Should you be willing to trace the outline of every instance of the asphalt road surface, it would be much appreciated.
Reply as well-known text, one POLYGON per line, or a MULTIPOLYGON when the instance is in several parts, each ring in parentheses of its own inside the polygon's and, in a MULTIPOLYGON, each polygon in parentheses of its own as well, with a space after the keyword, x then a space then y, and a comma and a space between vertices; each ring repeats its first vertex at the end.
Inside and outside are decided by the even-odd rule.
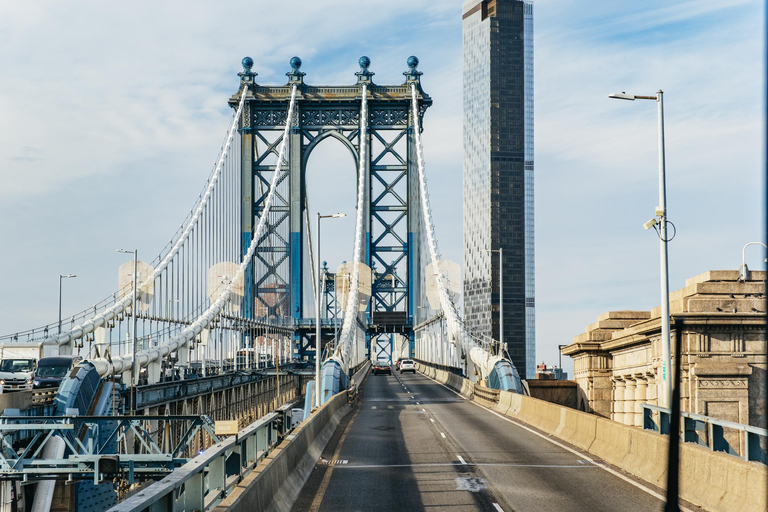
POLYGON ((353 411, 344 418, 314 469, 294 506, 293 511, 495 511, 541 511, 586 512, 607 511, 636 512, 659 511, 663 506, 660 499, 563 446, 460 397, 450 390, 420 374, 370 375, 363 389, 362 399, 353 411))

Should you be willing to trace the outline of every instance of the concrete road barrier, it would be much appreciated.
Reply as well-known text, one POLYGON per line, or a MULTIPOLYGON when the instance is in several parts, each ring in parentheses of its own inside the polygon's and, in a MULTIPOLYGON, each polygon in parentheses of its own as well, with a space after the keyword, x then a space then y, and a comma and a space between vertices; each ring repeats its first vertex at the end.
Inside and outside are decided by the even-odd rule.
POLYGON ((557 437, 583 450, 587 451, 595 441, 598 417, 587 414, 576 414, 580 412, 567 408, 561 408, 561 415, 562 421, 558 428, 553 434, 557 437))
MULTIPOLYGON (((214 509, 215 512, 225 512, 290 511, 301 489, 308 478, 323 450, 341 420, 352 409, 347 400, 347 393, 342 392, 335 395, 310 417, 302 423, 260 464, 241 483, 225 500, 214 509)), ((364 381, 364 376, 356 375, 360 381, 364 381)))
POLYGON ((7 391, 4 393, 0 393, 0 414, 2 414, 5 409, 12 409, 25 410, 32 406, 34 392, 31 390, 21 390, 19 391, 7 391))
MULTIPOLYGON (((555 404, 502 390, 494 410, 566 442, 663 490, 667 482, 668 437, 555 404)), ((764 465, 750 462, 689 443, 682 443, 680 457, 680 498, 708 510, 719 512, 768 512, 765 489, 768 485, 768 468, 764 465)), ((419 370, 429 377, 434 372, 434 378, 469 398, 476 384, 466 379, 421 365, 419 370)))
POLYGON ((499 401, 494 408, 497 412, 501 414, 505 414, 509 411, 512 406, 512 393, 500 392, 499 397, 499 401))

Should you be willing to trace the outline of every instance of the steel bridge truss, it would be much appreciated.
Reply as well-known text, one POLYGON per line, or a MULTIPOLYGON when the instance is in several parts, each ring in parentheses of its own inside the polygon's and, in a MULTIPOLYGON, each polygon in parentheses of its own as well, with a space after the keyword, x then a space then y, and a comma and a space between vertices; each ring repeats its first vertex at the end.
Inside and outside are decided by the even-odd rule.
MULTIPOLYGON (((241 89, 228 102, 236 108, 246 84, 248 88, 240 130, 242 141, 242 246, 244 255, 250 243, 253 227, 265 213, 264 205, 287 118, 287 107, 293 85, 298 86, 297 105, 288 142, 288 154, 266 224, 266 229, 246 276, 245 303, 246 316, 269 319, 292 317, 294 326, 308 326, 313 313, 303 311, 303 274, 309 266, 306 260, 307 206, 306 170, 310 154, 325 138, 335 138, 349 150, 357 168, 359 164, 362 136, 368 148, 364 164, 366 169, 365 263, 373 269, 371 299, 366 315, 368 353, 372 339, 391 355, 392 338, 384 333, 399 333, 413 339, 412 324, 418 299, 420 222, 418 203, 418 178, 413 116, 411 110, 410 84, 416 82, 419 93, 419 118, 433 102, 421 89, 415 66, 406 73, 406 84, 394 86, 380 86, 372 83, 373 73, 368 70, 369 60, 363 57, 357 84, 350 86, 313 86, 305 84, 300 59, 293 58, 286 86, 262 86, 255 83, 255 74, 247 67, 241 74, 241 89), (360 134, 362 84, 367 84, 369 116, 366 133, 360 134)), ((294 356, 302 357, 313 353, 310 328, 294 332, 294 356)))
POLYGON ((137 479, 158 479, 189 461, 185 455, 191 443, 201 430, 206 432, 215 443, 219 441, 214 432, 212 422, 205 416, 164 416, 140 416, 4 417, 0 425, 0 480, 36 480, 65 478, 69 481, 92 479, 94 484, 99 484, 106 478, 112 478, 119 474, 124 475, 130 486, 137 479), (160 423, 168 428, 181 424, 183 433, 174 446, 161 447, 153 439, 153 435, 145 426, 160 423), (61 439, 70 455, 62 459, 44 459, 42 454, 48 444, 54 439, 61 439), (18 431, 31 431, 35 434, 25 449, 18 455, 9 441, 18 431), (128 453, 118 448, 130 444, 139 447, 139 453, 128 453))

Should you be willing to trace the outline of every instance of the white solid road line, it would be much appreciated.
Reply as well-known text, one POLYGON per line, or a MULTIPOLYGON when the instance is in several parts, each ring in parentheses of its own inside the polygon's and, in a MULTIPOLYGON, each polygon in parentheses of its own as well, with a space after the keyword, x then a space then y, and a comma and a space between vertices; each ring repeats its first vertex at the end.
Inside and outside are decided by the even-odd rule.
MULTIPOLYGON (((585 454, 556 441, 528 427, 520 422, 507 417, 498 413, 475 402, 468 400, 472 404, 485 410, 497 416, 502 419, 536 435, 564 449, 581 457, 589 462, 640 489, 664 502, 666 498, 650 488, 640 483, 633 480, 605 465, 595 461, 585 454)), ((422 375, 435 382, 461 398, 461 394, 432 378, 422 374, 422 375)), ((693 511, 680 505, 680 509, 685 512, 693 512, 693 511)))
MULTIPOLYGON (((571 470, 575 469, 580 470, 587 470, 591 468, 599 471, 600 467, 593 465, 568 465, 546 464, 527 464, 505 463, 481 463, 473 462, 470 466, 481 467, 503 467, 526 468, 537 468, 558 469, 571 470)), ((469 465, 465 462, 426 463, 400 464, 356 464, 340 466, 334 466, 335 469, 342 469, 393 468, 407 468, 430 467, 443 467, 469 465)))
POLYGON ((461 455, 457 455, 458 459, 462 465, 466 465, 467 464, 465 460, 463 459, 461 455))
POLYGON ((500 512, 504 512, 504 511, 501 506, 497 503, 493 503, 493 507, 494 507, 496 511, 500 512))

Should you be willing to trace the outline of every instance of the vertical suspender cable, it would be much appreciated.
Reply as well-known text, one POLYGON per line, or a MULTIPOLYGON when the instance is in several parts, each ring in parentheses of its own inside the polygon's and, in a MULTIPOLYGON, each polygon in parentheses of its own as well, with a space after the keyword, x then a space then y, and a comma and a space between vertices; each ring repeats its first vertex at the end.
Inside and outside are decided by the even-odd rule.
MULTIPOLYGON (((178 335, 167 343, 144 352, 138 355, 138 363, 142 365, 167 355, 171 352, 184 346, 210 324, 211 319, 218 315, 231 298, 233 284, 243 277, 246 269, 253 256, 266 224, 266 215, 262 215, 254 232, 252 240, 247 252, 243 258, 234 279, 229 281, 220 297, 212 304, 178 335)), ((294 112, 297 87, 293 85, 289 107, 279 151, 277 167, 272 177, 269 192, 264 202, 264 212, 269 213, 277 186, 283 161, 283 157, 288 140, 294 112)), ((94 361, 100 373, 104 374, 110 371, 119 372, 130 363, 125 357, 112 360, 111 370, 109 364, 103 360, 94 361)))
POLYGON ((366 177, 367 147, 368 110, 367 105, 367 84, 362 84, 362 90, 359 141, 359 147, 357 207, 355 239, 352 268, 352 277, 348 293, 341 333, 334 356, 339 358, 344 370, 348 371, 350 349, 354 340, 355 331, 357 327, 356 323, 359 307, 359 270, 363 252, 364 212, 364 205, 366 177))

